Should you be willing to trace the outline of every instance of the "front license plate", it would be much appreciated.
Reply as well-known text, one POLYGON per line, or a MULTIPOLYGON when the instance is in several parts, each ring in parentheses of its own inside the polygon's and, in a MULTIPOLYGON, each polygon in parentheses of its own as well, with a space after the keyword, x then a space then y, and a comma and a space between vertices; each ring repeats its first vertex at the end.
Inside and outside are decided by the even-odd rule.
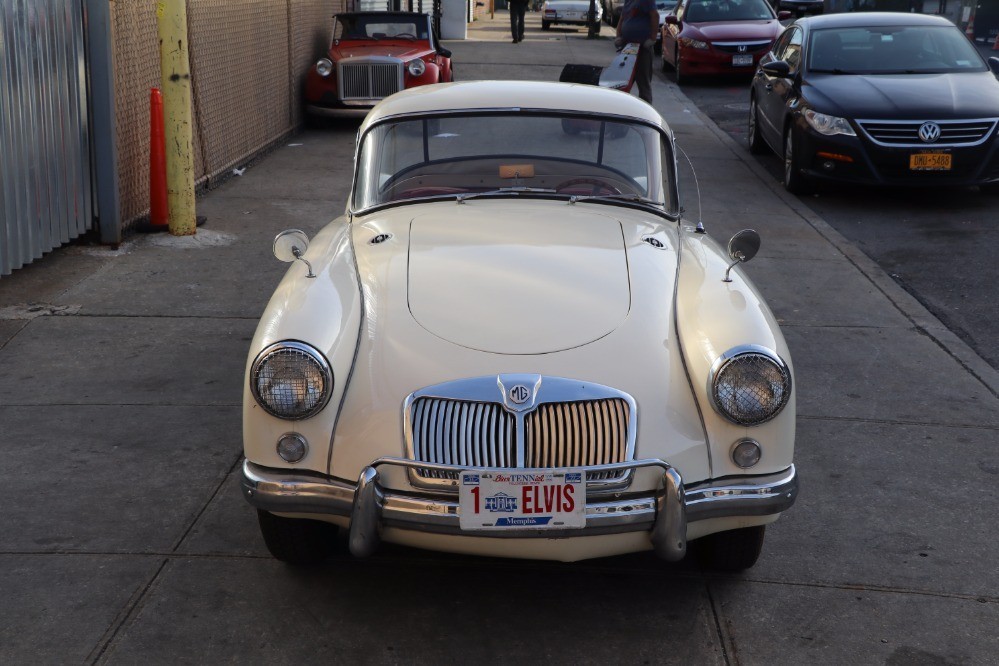
POLYGON ((736 54, 738 55, 733 55, 732 64, 734 67, 753 66, 753 54, 736 54))
POLYGON ((910 155, 910 170, 950 170, 952 166, 952 155, 948 153, 919 153, 910 155))
POLYGON ((580 470, 565 469, 521 472, 511 470, 465 471, 461 473, 459 492, 459 523, 462 530, 576 529, 585 527, 585 473, 580 470))

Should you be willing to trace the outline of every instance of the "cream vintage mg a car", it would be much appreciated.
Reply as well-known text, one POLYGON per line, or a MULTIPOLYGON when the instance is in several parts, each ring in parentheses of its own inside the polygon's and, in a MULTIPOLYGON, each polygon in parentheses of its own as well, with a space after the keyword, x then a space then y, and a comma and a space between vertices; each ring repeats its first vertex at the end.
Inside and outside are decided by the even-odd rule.
POLYGON ((795 426, 794 387, 788 350, 772 314, 739 265, 760 247, 755 231, 740 232, 726 251, 681 216, 672 131, 650 105, 619 91, 558 83, 470 82, 428 86, 394 95, 377 105, 359 128, 353 190, 346 211, 311 240, 294 229, 276 237, 275 255, 292 263, 262 316, 250 349, 245 380, 243 495, 258 511, 262 535, 275 558, 300 565, 326 559, 343 529, 354 556, 370 554, 381 541, 457 553, 570 561, 652 549, 669 562, 684 558, 689 543, 707 565, 734 571, 755 564, 766 530, 795 500, 798 482, 792 461, 795 426))

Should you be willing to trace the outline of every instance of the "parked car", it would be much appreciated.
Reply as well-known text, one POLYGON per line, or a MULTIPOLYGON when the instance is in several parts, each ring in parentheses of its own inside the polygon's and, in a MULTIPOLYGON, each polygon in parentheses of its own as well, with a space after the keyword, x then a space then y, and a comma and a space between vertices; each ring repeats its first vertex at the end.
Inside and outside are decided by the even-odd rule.
POLYGON ((674 13, 666 15, 662 31, 662 71, 674 70, 677 84, 683 84, 689 77, 713 75, 751 74, 759 60, 770 48, 783 29, 779 21, 791 18, 790 12, 775 13, 766 0, 680 0, 674 13))
POLYGON ((411 12, 350 12, 334 16, 332 39, 327 51, 307 72, 304 92, 306 113, 313 117, 349 116, 362 117, 381 99, 401 90, 432 83, 453 81, 451 52, 439 44, 429 15, 411 12))
POLYGON ((311 240, 294 229, 277 235, 275 255, 292 263, 261 318, 249 352, 244 383, 242 493, 257 510, 263 538, 274 557, 292 563, 313 563, 330 553, 332 531, 346 528, 352 553, 367 555, 382 541, 444 551, 507 557, 574 560, 652 549, 668 561, 682 558, 691 539, 709 566, 741 570, 757 561, 767 525, 792 505, 798 488, 794 464, 795 402, 790 355, 775 319, 739 265, 753 256, 761 240, 754 230, 738 233, 725 251, 681 214, 673 133, 654 109, 637 98, 601 87, 539 82, 478 81, 404 91, 376 105, 359 128, 353 189, 346 210, 311 240))
POLYGON ((552 25, 594 26, 594 32, 599 33, 603 11, 601 3, 597 0, 594 7, 595 15, 593 21, 589 20, 590 4, 589 0, 547 0, 542 7, 542 30, 549 30, 552 25))
POLYGON ((654 48, 654 53, 659 56, 662 52, 662 35, 664 22, 667 15, 673 13, 677 5, 677 0, 656 0, 656 7, 659 18, 659 31, 657 32, 656 41, 654 48))
POLYGON ((824 12, 824 0, 779 0, 778 8, 782 10, 788 10, 799 16, 802 16, 808 13, 813 13, 820 14, 824 12))
POLYGON ((999 181, 999 80, 999 59, 991 58, 988 64, 955 25, 941 17, 904 13, 858 13, 807 17, 794 22, 762 60, 751 88, 748 136, 751 152, 772 150, 785 159, 784 185, 792 192, 808 191, 818 179, 907 186, 980 185, 994 189, 999 181))

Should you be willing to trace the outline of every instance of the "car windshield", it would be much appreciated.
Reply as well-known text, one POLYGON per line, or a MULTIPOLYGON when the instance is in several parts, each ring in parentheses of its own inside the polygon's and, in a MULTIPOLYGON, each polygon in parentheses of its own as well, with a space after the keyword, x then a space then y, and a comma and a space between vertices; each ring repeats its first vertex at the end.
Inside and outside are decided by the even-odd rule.
POLYGON ((735 21, 750 20, 769 20, 776 17, 766 0, 691 0, 687 7, 684 19, 689 22, 735 21))
POLYGON ((987 70, 986 65, 976 50, 955 26, 880 26, 828 29, 813 32, 810 38, 808 69, 813 72, 852 74, 948 73, 987 70))
POLYGON ((381 13, 370 15, 361 14, 357 15, 346 14, 335 16, 333 40, 368 39, 428 39, 428 22, 419 20, 414 15, 395 15, 381 13))
POLYGON ((658 129, 634 122, 516 112, 492 113, 400 120, 377 125, 364 135, 359 154, 353 204, 355 211, 395 202, 432 197, 464 198, 499 195, 520 195, 646 203, 673 210, 676 192, 663 182, 664 163, 667 167, 667 182, 673 182, 668 143, 658 129))

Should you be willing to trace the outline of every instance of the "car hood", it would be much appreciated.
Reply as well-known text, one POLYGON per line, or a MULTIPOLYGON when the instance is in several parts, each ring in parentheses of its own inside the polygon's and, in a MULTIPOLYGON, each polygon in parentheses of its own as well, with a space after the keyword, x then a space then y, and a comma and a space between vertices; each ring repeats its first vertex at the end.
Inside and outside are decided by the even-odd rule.
POLYGON ((803 95, 816 110, 841 117, 868 119, 917 119, 988 118, 999 116, 999 84, 990 72, 977 73, 898 75, 854 75, 810 74, 803 86, 803 95))
MULTIPOLYGON (((760 40, 771 40, 775 39, 781 28, 777 21, 758 20, 760 21, 725 21, 686 24, 695 30, 704 39, 710 41, 743 40, 747 41, 760 40)), ((683 34, 684 37, 698 38, 696 35, 683 34)))
POLYGON ((577 206, 570 219, 552 219, 550 210, 512 206, 507 210, 478 210, 471 206, 458 206, 413 218, 411 225, 409 249, 408 301, 411 314, 426 331, 463 347, 499 354, 543 354, 581 346, 612 333, 627 318, 632 304, 628 264, 620 221, 595 208, 589 211, 577 206))
POLYGON ((334 61, 351 58, 378 56, 392 57, 407 61, 433 53, 433 50, 428 48, 426 42, 401 43, 397 41, 379 40, 370 41, 342 42, 338 45, 333 45, 329 51, 329 57, 334 61))

